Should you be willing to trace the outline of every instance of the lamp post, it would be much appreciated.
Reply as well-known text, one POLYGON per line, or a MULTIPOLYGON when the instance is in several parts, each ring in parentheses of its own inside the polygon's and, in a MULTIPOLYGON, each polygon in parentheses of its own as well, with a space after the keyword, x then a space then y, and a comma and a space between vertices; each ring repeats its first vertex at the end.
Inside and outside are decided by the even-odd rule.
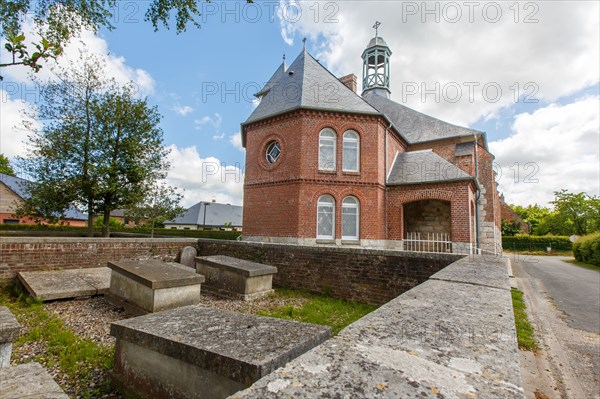
POLYGON ((204 202, 204 208, 203 225, 203 230, 207 229, 206 228, 206 210, 208 205, 210 205, 210 203, 206 202, 204 202))

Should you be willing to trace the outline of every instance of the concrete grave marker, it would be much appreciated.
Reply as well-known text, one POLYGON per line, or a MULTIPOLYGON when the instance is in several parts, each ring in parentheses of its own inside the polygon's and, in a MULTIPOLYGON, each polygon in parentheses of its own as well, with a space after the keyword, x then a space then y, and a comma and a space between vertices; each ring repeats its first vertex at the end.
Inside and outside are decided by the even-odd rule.
POLYGON ((20 332, 20 325, 14 316, 6 306, 0 306, 0 368, 5 368, 10 366, 10 362, 12 351, 12 343, 18 336, 20 332))
POLYGON ((135 314, 142 314, 172 309, 183 306, 198 304, 200 300, 201 285, 204 281, 204 277, 195 273, 192 269, 176 263, 166 263, 154 260, 148 260, 139 262, 109 262, 108 267, 112 270, 109 291, 105 296, 109 301, 124 307, 129 311, 135 314))
POLYGON ((118 387, 127 392, 133 392, 140 397, 162 397, 218 399, 227 397, 251 384, 326 340, 332 334, 329 327, 234 312, 199 306, 189 306, 111 323, 111 333, 116 339, 115 363, 112 375, 118 387))
POLYGON ((179 263, 183 264, 184 265, 195 269, 196 267, 196 263, 195 259, 197 255, 197 251, 195 247, 189 246, 183 247, 179 255, 179 263))
POLYGON ((212 256, 196 257, 196 271, 206 277, 205 290, 221 296, 239 298, 245 300, 250 300, 262 297, 272 292, 272 283, 273 275, 278 272, 276 267, 222 255, 216 255, 212 256))

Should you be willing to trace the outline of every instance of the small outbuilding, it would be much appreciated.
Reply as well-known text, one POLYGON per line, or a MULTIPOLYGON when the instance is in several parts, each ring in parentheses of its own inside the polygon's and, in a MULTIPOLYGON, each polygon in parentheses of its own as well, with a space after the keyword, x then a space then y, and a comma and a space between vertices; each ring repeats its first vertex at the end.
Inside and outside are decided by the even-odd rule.
POLYGON ((201 201, 188 209, 182 214, 176 218, 165 222, 164 224, 166 229, 184 229, 189 230, 210 229, 233 230, 242 230, 242 221, 243 207, 229 204, 218 203, 214 200, 210 202, 201 201))

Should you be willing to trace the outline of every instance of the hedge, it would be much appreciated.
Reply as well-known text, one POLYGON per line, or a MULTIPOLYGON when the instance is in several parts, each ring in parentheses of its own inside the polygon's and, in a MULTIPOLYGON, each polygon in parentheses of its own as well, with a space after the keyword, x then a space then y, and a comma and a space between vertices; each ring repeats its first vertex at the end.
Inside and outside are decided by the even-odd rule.
POLYGON ((520 234, 521 235, 509 236, 503 236, 502 241, 503 249, 511 251, 521 251, 546 252, 547 248, 550 247, 554 250, 567 251, 571 251, 573 244, 567 236, 553 236, 549 235, 545 236, 535 236, 520 234))
POLYGON ((598 266, 600 266, 600 232, 599 232, 581 237, 574 243, 573 248, 573 252, 575 257, 578 261, 598 266))
MULTIPOLYGON (((0 224, 0 236, 26 236, 73 237, 85 237, 87 234, 87 227, 64 226, 50 225, 4 224, 0 224)), ((208 238, 228 240, 236 240, 243 233, 239 231, 203 230, 156 229, 154 231, 154 237, 176 237, 199 238, 208 238)), ((118 237, 149 237, 151 230, 148 228, 122 228, 120 229, 111 230, 111 236, 118 237)), ((95 237, 101 236, 101 229, 95 228, 95 237)))

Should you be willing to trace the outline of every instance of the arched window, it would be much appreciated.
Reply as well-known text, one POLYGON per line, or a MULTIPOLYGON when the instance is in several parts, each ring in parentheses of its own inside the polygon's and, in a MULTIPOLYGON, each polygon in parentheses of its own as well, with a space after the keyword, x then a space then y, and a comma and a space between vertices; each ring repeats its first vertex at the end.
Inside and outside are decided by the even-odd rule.
POLYGON ((335 201, 330 195, 324 195, 319 198, 317 204, 317 239, 334 239, 335 211, 335 201))
POLYGON ((342 202, 342 240, 359 240, 359 217, 360 213, 359 204, 358 200, 354 197, 349 196, 345 198, 342 202))
POLYGON ((351 130, 344 133, 343 138, 343 171, 355 172, 359 172, 359 162, 360 146, 359 136, 355 131, 351 131, 351 130))
POLYGON ((319 170, 333 171, 336 170, 336 133, 332 129, 326 128, 321 131, 319 137, 319 170))

